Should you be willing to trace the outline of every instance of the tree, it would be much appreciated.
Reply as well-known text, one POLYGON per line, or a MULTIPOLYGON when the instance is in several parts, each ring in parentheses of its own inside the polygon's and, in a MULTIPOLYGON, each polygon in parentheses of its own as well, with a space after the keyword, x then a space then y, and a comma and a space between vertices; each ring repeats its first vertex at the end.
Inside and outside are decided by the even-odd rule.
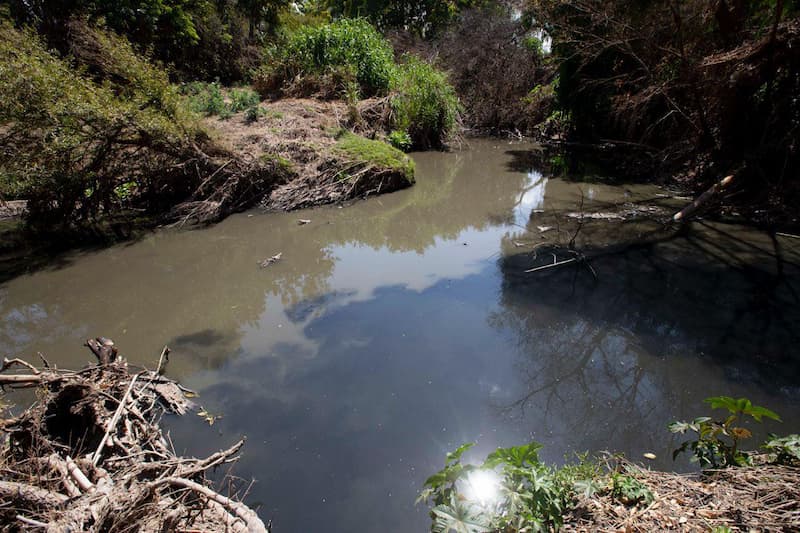
POLYGON ((239 9, 247 18, 249 22, 249 35, 250 39, 254 39, 256 35, 256 31, 263 21, 273 25, 277 20, 277 16, 280 9, 288 5, 288 0, 238 0, 237 4, 239 9))

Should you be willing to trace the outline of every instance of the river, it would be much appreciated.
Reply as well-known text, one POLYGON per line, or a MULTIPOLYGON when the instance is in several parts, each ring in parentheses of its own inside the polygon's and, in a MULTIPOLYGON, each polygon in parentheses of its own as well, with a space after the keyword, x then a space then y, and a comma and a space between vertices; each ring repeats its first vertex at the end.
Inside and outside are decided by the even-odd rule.
POLYGON ((41 269, 0 284, 0 352, 35 360, 37 351, 62 368, 91 363, 91 353, 80 345, 88 336, 110 336, 130 362, 154 367, 164 343, 173 350, 166 373, 201 393, 197 401, 215 418, 212 426, 194 415, 166 420, 176 451, 201 455, 229 446, 243 434, 249 438, 234 474, 253 484, 246 498, 278 532, 426 531, 428 509, 413 502, 425 478, 443 465, 444 454, 465 442, 478 442, 467 458, 475 461, 495 448, 535 440, 544 444, 543 458, 557 463, 572 452, 614 450, 640 461, 645 451, 657 454, 653 467, 686 469, 686 461, 672 462, 671 451, 678 442, 665 430, 669 421, 706 414, 703 398, 714 395, 744 396, 781 414, 784 424, 767 422, 757 435, 800 431, 800 305, 800 240, 771 236, 730 222, 694 222, 684 233, 664 238, 659 223, 648 220, 587 220, 580 230, 566 212, 600 212, 637 202, 663 214, 687 202, 652 185, 612 185, 589 177, 567 180, 542 175, 529 158, 533 145, 474 139, 462 152, 416 154, 417 186, 350 205, 287 213, 242 213, 204 230, 160 230, 133 242, 101 250, 71 253, 41 269), (530 252, 538 242, 566 242, 575 237, 575 245, 601 251, 624 240, 651 242, 599 256, 589 264, 525 273, 532 265, 550 261, 544 251, 535 260, 530 252), (263 269, 257 263, 280 252, 281 260, 263 269))

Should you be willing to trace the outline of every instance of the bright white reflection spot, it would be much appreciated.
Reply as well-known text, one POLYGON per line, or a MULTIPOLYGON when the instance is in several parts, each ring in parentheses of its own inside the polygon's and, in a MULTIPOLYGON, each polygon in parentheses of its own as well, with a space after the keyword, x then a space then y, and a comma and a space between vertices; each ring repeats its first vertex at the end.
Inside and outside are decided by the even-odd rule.
POLYGON ((475 470, 467 475, 466 482, 464 489, 464 495, 468 500, 485 505, 491 505, 498 502, 500 498, 500 477, 496 472, 489 470, 475 470))
POLYGON ((541 208, 544 204, 545 193, 548 179, 539 172, 535 170, 530 170, 527 175, 527 182, 524 190, 517 195, 514 209, 515 223, 522 226, 527 225, 533 211, 541 208))

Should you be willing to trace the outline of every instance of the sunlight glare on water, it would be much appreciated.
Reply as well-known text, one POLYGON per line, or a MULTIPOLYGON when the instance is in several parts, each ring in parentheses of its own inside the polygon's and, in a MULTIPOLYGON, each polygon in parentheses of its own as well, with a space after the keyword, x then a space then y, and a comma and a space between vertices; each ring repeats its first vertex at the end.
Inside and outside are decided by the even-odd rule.
POLYGON ((463 494, 468 501, 478 503, 485 506, 489 506, 497 504, 501 498, 500 489, 500 477, 495 471, 491 470, 480 469, 472 472, 467 476, 463 494))

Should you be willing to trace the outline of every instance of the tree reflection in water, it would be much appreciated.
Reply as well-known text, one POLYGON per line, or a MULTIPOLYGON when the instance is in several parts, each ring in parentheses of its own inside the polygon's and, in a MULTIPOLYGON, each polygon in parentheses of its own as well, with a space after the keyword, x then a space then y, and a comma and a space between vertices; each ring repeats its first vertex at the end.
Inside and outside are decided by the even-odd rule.
POLYGON ((495 328, 512 332, 518 343, 518 372, 522 387, 513 401, 496 405, 505 414, 531 424, 543 439, 575 443, 575 449, 602 449, 615 443, 638 442, 640 448, 659 448, 662 455, 671 447, 664 425, 678 413, 700 413, 702 399, 713 394, 735 394, 738 389, 763 405, 790 404, 800 382, 800 309, 796 287, 800 274, 797 248, 783 247, 774 236, 721 223, 700 222, 683 231, 623 227, 624 223, 605 222, 584 229, 583 242, 598 278, 576 265, 525 274, 532 261, 530 253, 509 253, 499 261, 503 277, 500 310, 489 318, 495 328), (645 243, 633 239, 628 247, 606 235, 606 245, 589 249, 588 242, 603 242, 603 233, 650 235, 645 243))

